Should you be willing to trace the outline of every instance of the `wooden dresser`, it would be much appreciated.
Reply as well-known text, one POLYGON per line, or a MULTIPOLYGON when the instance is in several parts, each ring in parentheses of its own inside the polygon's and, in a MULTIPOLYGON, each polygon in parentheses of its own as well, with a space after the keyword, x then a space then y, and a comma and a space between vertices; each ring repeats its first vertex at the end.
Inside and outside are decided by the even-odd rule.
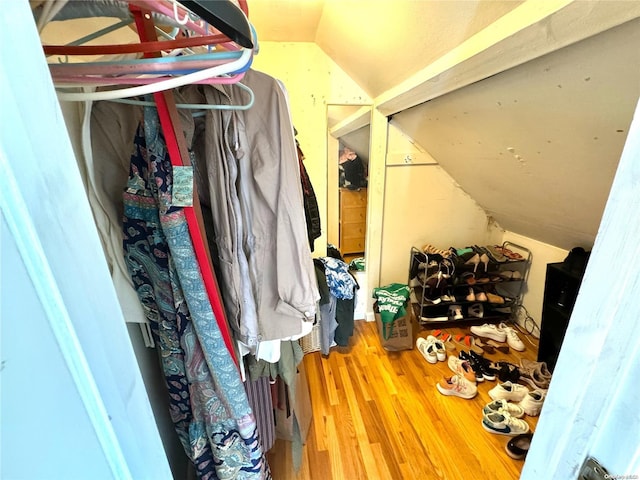
POLYGON ((340 242, 339 248, 342 255, 357 253, 363 253, 365 249, 366 221, 367 197, 367 189, 363 188, 359 190, 351 190, 344 188, 340 188, 340 226, 339 230, 340 242))

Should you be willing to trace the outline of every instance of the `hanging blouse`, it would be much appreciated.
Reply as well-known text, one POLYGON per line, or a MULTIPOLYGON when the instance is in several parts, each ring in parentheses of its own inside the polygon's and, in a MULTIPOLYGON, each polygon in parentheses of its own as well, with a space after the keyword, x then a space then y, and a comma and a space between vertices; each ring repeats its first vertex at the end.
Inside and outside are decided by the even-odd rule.
POLYGON ((145 108, 144 123, 139 126, 135 139, 135 150, 131 157, 130 175, 124 197, 123 241, 127 266, 160 350, 162 365, 170 395, 171 415, 179 437, 200 478, 204 480, 223 479, 271 479, 270 471, 258 437, 256 423, 237 369, 226 347, 206 294, 191 242, 183 210, 172 205, 172 170, 155 108, 145 108))

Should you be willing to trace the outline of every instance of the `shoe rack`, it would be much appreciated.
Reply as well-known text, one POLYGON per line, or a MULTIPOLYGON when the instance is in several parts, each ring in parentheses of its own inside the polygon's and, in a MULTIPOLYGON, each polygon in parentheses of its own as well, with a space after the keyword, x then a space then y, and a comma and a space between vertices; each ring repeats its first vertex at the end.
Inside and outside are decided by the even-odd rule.
POLYGON ((440 250, 436 254, 434 249, 428 245, 421 248, 412 247, 410 255, 408 284, 411 289, 410 301, 417 318, 422 325, 445 324, 497 323, 510 319, 521 302, 531 262, 531 253, 529 249, 511 242, 505 242, 501 245, 465 247, 461 249, 452 248, 446 251, 440 250))

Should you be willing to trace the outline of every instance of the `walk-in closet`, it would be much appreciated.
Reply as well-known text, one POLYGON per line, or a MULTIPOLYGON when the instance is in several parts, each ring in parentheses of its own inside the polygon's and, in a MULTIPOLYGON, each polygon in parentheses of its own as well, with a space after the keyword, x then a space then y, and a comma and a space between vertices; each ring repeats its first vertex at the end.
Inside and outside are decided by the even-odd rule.
POLYGON ((14 0, 2 3, 0 35, 0 478, 8 480, 339 480, 636 478, 640 473, 640 417, 634 413, 638 374, 640 216, 640 0, 396 0, 392 1, 266 0, 14 0))

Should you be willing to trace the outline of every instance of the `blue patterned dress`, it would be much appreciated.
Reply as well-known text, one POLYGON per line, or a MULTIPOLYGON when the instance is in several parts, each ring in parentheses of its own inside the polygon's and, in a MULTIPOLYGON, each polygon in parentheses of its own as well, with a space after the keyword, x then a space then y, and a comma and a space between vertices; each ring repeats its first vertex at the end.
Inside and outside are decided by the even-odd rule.
POLYGON ((210 305, 192 245, 183 209, 171 206, 172 190, 172 168, 155 108, 145 108, 144 124, 139 125, 134 141, 135 149, 131 157, 130 174, 124 200, 123 242, 128 269, 150 324, 161 355, 161 360, 170 398, 170 413, 182 445, 202 480, 271 479, 271 473, 258 437, 256 423, 237 369, 227 349, 210 305))

